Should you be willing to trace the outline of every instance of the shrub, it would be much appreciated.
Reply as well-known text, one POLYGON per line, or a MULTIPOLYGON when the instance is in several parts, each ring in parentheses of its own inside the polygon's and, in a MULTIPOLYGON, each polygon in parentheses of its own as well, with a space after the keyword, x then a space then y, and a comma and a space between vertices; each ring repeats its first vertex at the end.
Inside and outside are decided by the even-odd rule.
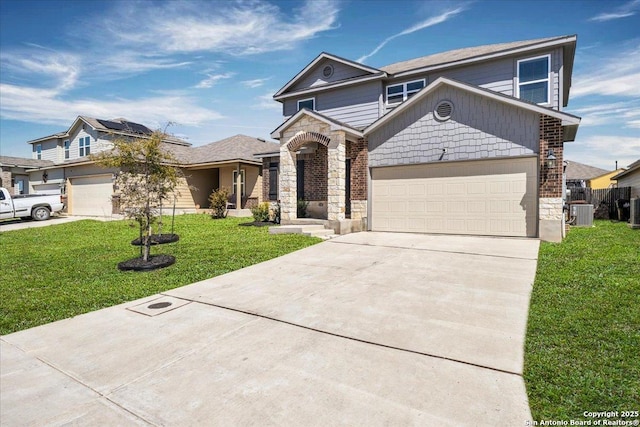
POLYGON ((297 204, 297 217, 300 218, 306 218, 307 216, 307 210, 309 203, 309 202, 302 199, 298 199, 297 204))
POLYGON ((272 206, 272 210, 273 222, 277 224, 280 224, 281 216, 281 209, 279 200, 274 204, 272 206))
POLYGON ((255 222, 268 222, 270 218, 269 211, 269 202, 264 202, 250 209, 252 213, 255 222))
POLYGON ((228 190, 224 188, 219 188, 213 192, 209 197, 210 207, 212 211, 212 218, 216 219, 226 217, 228 199, 230 194, 228 190))

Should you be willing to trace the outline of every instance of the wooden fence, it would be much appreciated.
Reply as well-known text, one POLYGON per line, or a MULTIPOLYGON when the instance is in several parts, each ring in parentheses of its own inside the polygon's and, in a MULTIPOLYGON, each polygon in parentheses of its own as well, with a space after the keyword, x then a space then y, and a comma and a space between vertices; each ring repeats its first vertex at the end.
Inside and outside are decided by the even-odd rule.
POLYGON ((567 199, 567 203, 572 203, 578 201, 582 201, 585 203, 594 205, 595 210, 602 204, 607 205, 610 218, 618 218, 618 214, 617 207, 615 202, 620 199, 630 200, 631 187, 620 187, 618 188, 597 189, 585 188, 569 188, 570 194, 567 199))

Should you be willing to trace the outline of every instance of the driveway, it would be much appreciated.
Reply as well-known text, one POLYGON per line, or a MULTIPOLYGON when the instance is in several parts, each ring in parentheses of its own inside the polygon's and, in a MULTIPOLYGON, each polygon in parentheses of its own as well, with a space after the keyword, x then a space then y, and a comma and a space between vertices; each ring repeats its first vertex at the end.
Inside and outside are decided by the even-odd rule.
POLYGON ((529 298, 536 268, 538 240, 370 232, 346 235, 258 265, 136 301, 2 337, 1 425, 30 424, 250 425, 451 425, 523 425, 531 419, 522 375, 523 349, 529 298))
POLYGON ((38 221, 27 219, 19 219, 5 220, 0 222, 0 232, 18 230, 30 228, 37 228, 77 221, 89 219, 89 220, 104 221, 118 220, 124 218, 120 215, 114 215, 110 217, 98 217, 76 216, 62 216, 54 214, 48 220, 42 221, 38 221))

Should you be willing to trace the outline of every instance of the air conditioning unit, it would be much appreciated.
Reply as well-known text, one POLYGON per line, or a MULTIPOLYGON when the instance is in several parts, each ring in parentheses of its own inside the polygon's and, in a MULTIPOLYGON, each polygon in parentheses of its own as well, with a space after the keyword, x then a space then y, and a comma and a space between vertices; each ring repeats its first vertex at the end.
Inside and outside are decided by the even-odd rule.
POLYGON ((640 198, 631 199, 630 210, 630 217, 629 226, 632 228, 640 228, 640 198))
POLYGON ((588 227, 592 226, 593 222, 594 214, 594 206, 591 204, 577 204, 571 206, 571 216, 575 219, 574 226, 583 226, 588 227))

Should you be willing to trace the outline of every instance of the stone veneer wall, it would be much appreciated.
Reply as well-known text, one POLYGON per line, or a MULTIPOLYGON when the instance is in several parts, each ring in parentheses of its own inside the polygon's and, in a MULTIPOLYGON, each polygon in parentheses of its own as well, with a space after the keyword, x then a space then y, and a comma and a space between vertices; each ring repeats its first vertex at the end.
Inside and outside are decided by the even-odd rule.
POLYGON ((541 240, 559 242, 565 236, 565 229, 563 209, 564 202, 562 191, 563 157, 563 133, 561 120, 544 115, 540 115, 539 124, 539 203, 538 207, 539 213, 539 236, 541 240), (548 149, 552 149, 556 158, 556 165, 554 169, 549 170, 546 165, 548 149))
POLYGON ((0 176, 1 182, 1 186, 5 188, 12 194, 15 194, 11 185, 11 181, 12 173, 9 171, 1 171, 0 176))

